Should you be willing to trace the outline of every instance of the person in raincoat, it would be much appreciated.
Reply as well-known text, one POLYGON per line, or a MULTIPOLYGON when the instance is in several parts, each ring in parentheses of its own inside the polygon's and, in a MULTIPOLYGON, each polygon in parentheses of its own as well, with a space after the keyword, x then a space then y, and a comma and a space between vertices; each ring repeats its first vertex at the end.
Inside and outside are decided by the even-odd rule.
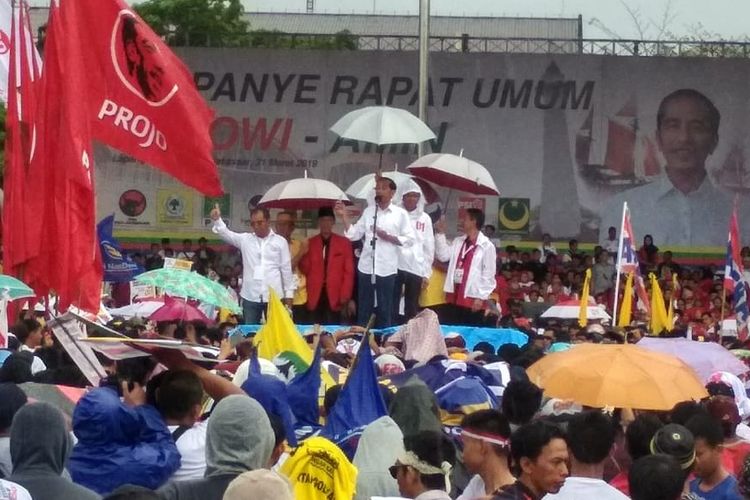
POLYGON ((153 406, 145 404, 146 399, 145 392, 137 383, 132 391, 124 381, 123 388, 125 403, 121 402, 116 392, 109 388, 97 388, 88 393, 80 400, 73 413, 73 431, 78 440, 69 461, 69 471, 74 481, 103 495, 108 494, 123 484, 132 484, 154 489, 165 483, 180 466, 180 455, 169 431, 161 416, 153 406))

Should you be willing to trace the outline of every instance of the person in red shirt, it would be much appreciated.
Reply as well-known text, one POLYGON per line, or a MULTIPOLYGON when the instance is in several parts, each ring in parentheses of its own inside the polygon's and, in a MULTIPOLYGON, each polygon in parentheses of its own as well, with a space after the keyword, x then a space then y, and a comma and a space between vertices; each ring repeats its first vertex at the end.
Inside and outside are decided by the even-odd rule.
POLYGON ((353 252, 351 243, 347 238, 333 233, 335 218, 333 210, 325 206, 318 211, 318 222, 320 233, 308 240, 308 250, 300 261, 299 266, 306 278, 308 296, 306 305, 311 320, 315 323, 328 324, 339 324, 342 310, 352 297, 355 274, 353 252))
POLYGON ((721 462, 725 469, 731 474, 738 478, 741 477, 743 466, 745 459, 750 453, 750 443, 740 438, 736 434, 736 427, 741 421, 738 409, 733 397, 717 395, 710 398, 706 404, 706 408, 710 415, 721 423, 724 439, 722 446, 721 462))
MULTIPOLYGON (((633 462, 643 457, 651 454, 650 447, 651 440, 656 433, 663 425, 659 419, 654 414, 639 414, 628 426, 625 434, 626 438, 626 448, 633 462)), ((629 470, 623 470, 611 480, 609 484, 624 494, 630 497, 629 484, 629 470)))

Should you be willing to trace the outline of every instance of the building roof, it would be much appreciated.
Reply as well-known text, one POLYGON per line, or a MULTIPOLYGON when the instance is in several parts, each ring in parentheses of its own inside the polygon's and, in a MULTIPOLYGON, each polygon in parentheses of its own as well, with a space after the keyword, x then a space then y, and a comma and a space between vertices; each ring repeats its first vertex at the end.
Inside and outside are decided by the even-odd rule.
MULTIPOLYGON (((244 15, 250 23, 252 30, 263 30, 310 34, 333 34, 346 30, 355 35, 368 36, 418 36, 419 17, 415 15, 406 15, 307 13, 249 12, 244 15)), ((473 38, 540 38, 563 39, 580 39, 580 18, 473 17, 433 16, 430 19, 430 33, 432 37, 455 37, 467 34, 473 38)))

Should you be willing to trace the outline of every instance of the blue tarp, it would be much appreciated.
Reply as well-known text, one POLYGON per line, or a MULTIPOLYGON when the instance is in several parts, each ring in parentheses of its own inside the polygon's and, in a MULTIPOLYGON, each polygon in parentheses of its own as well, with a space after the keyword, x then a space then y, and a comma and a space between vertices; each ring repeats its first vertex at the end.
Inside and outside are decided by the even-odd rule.
MULTIPOLYGON (((496 349, 502 345, 512 343, 520 347, 524 345, 528 342, 528 338, 526 334, 518 330, 506 328, 493 328, 466 326, 440 325, 444 336, 450 333, 458 333, 463 337, 466 343, 467 349, 471 350, 474 346, 480 342, 488 342, 496 349)), ((262 325, 239 325, 236 330, 247 336, 253 334, 259 330, 262 325)), ((389 336, 396 332, 400 327, 391 327, 383 329, 373 329, 372 332, 376 335, 383 336, 381 335, 389 336)), ((348 328, 348 326, 338 325, 321 325, 321 330, 331 332, 348 328)), ((313 325, 296 325, 301 334, 313 329, 313 325)))

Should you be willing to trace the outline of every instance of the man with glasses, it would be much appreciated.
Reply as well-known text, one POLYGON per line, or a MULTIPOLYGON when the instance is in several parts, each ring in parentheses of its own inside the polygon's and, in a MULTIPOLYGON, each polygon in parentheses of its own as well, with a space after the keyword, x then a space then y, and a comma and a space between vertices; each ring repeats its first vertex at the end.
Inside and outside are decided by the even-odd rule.
POLYGON ((238 248, 242 254, 243 272, 241 295, 244 319, 245 324, 258 324, 266 310, 269 294, 269 289, 273 289, 283 300, 287 307, 291 307, 295 288, 288 242, 270 229, 270 215, 267 209, 252 209, 250 223, 253 233, 236 233, 228 229, 222 218, 218 204, 216 204, 210 215, 213 221, 212 230, 224 241, 238 248))

